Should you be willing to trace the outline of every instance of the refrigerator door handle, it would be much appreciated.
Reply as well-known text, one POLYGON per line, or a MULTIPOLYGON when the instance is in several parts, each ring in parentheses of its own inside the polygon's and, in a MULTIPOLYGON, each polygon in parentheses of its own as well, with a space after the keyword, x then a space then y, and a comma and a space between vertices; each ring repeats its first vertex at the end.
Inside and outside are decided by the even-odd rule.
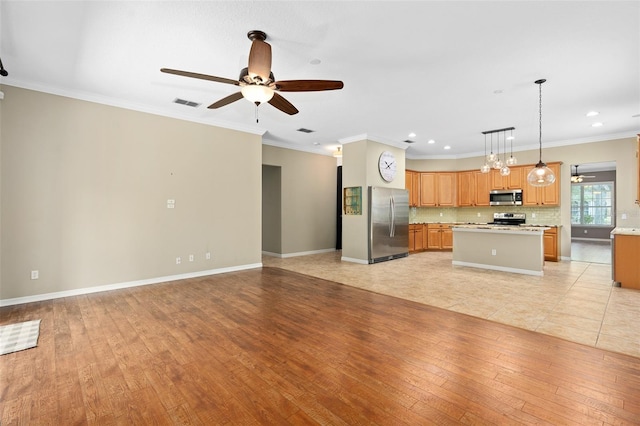
POLYGON ((390 196, 390 237, 394 237, 395 235, 395 204, 393 196, 390 196))

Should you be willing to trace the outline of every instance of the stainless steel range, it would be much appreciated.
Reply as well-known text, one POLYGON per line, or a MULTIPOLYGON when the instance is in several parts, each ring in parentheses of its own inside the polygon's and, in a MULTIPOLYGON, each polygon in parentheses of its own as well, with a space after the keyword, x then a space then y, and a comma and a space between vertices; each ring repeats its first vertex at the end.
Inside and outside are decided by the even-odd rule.
POLYGON ((526 223, 526 213, 494 213, 493 217, 494 221, 488 224, 495 225, 508 225, 519 226, 526 223))

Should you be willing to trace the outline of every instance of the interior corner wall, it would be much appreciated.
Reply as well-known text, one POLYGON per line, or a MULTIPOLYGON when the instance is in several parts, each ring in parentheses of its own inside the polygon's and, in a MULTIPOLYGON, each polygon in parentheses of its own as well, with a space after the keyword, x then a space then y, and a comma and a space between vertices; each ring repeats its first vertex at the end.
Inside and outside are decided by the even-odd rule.
POLYGON ((261 136, 7 86, 2 86, 6 96, 2 102, 1 188, 2 272, 0 287, 0 300, 76 290, 223 269, 254 267, 261 263, 261 136), (40 279, 32 280, 29 273, 38 270, 40 279), (209 251, 211 260, 204 258, 209 251))
POLYGON ((282 254, 282 194, 281 167, 277 166, 262 165, 262 252, 282 254))
POLYGON ((336 220, 337 163, 334 157, 310 153, 267 145, 263 145, 262 154, 262 164, 281 167, 281 204, 282 220, 281 255, 305 254, 310 252, 334 250, 336 237, 336 220))
POLYGON ((342 224, 343 234, 342 259, 360 262, 368 262, 368 186, 405 189, 405 150, 371 140, 362 140, 343 144, 343 188, 350 187, 362 187, 362 215, 343 215, 342 224), (394 154, 397 162, 396 168, 397 172, 396 177, 392 182, 385 182, 380 175, 378 168, 379 157, 383 151, 389 151, 394 154))

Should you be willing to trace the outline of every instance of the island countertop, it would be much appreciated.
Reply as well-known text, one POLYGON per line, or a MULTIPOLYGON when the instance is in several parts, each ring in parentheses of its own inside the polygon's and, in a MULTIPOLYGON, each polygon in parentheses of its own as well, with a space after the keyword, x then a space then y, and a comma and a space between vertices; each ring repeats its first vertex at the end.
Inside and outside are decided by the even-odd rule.
POLYGON ((536 232, 541 233, 548 229, 552 227, 537 225, 533 226, 523 225, 518 226, 502 225, 480 224, 457 224, 452 226, 453 231, 459 231, 472 230, 475 232, 481 230, 487 232, 511 232, 515 233, 530 232, 536 232))

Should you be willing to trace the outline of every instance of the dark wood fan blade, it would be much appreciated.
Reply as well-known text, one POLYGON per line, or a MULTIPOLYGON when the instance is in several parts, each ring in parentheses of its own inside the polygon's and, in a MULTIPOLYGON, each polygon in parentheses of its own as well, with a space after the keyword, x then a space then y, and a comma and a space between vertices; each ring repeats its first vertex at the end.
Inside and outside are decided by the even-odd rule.
POLYGON ((287 114, 292 115, 297 114, 299 111, 288 101, 283 97, 277 93, 274 93, 273 97, 268 102, 268 103, 287 114))
POLYGON ((344 85, 342 81, 322 80, 289 80, 285 81, 279 81, 275 82, 277 90, 285 92, 297 92, 316 91, 335 90, 342 89, 344 85))
POLYGON ((259 76, 263 82, 268 80, 271 72, 271 46, 267 43, 258 39, 253 40, 250 52, 248 64, 248 71, 250 76, 259 76))
POLYGON ((242 92, 238 92, 223 98, 207 107, 210 109, 216 109, 229 104, 243 98, 242 92))
POLYGON ((240 83, 236 80, 197 73, 172 69, 165 68, 161 68, 161 72, 183 76, 187 77, 200 79, 229 84, 238 85, 240 83))

